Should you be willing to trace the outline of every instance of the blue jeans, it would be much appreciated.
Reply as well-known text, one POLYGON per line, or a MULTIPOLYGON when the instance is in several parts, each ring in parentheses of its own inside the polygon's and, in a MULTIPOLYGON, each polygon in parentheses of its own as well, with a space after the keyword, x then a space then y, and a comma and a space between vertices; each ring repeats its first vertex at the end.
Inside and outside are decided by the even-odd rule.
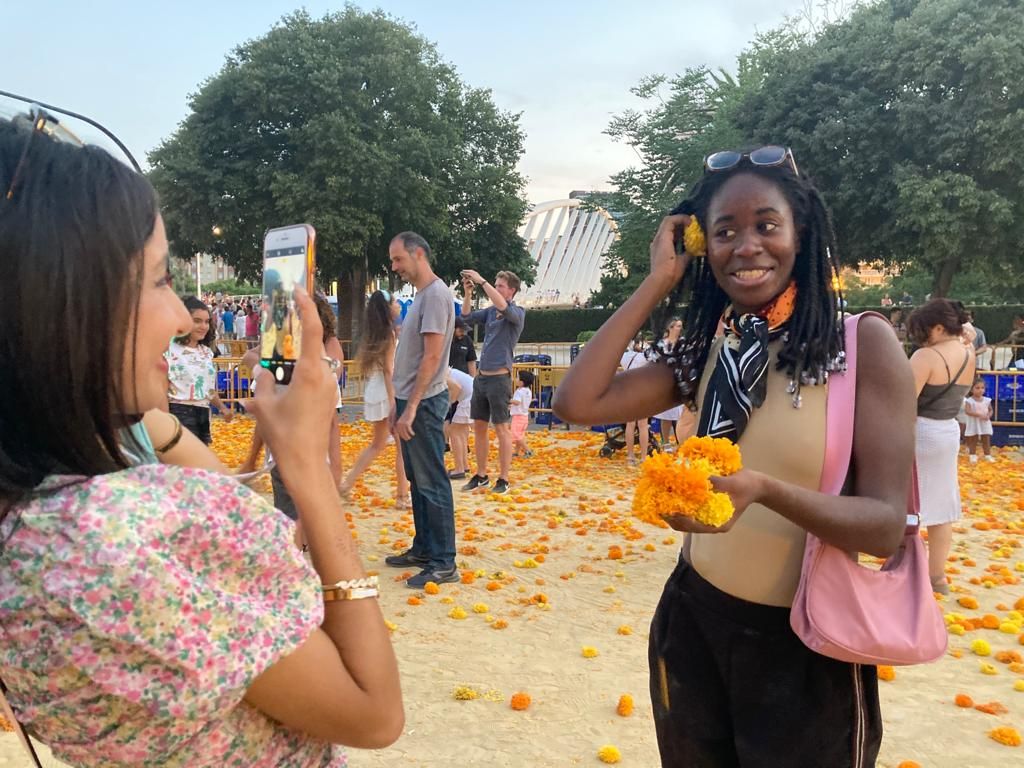
MULTIPOLYGON (((449 403, 447 390, 420 402, 412 426, 415 435, 408 441, 400 441, 407 475, 410 482, 415 533, 411 550, 416 555, 428 558, 430 568, 449 569, 455 566, 455 537, 454 506, 451 485, 445 465, 444 456, 445 444, 443 426, 449 403)), ((401 418, 408 401, 398 399, 396 403, 396 417, 401 418)))

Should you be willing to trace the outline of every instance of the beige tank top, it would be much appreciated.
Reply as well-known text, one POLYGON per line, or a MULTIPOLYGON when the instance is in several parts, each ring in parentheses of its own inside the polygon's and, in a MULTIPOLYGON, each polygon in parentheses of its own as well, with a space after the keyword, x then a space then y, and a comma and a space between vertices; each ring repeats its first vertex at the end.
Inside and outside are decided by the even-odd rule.
MULTIPOLYGON (((791 606, 798 585, 805 542, 805 531, 763 505, 753 503, 741 516, 729 532, 718 534, 695 534, 690 536, 690 561, 699 574, 719 589, 733 596, 756 603, 775 606, 791 606)), ((827 386, 802 386, 802 408, 794 409, 791 394, 787 393, 788 376, 775 368, 780 341, 770 344, 770 362, 765 403, 753 412, 739 443, 744 466, 798 486, 815 490, 819 489, 824 460, 827 386)), ((724 340, 720 336, 712 346, 699 390, 698 403, 703 403, 708 380, 724 340)))

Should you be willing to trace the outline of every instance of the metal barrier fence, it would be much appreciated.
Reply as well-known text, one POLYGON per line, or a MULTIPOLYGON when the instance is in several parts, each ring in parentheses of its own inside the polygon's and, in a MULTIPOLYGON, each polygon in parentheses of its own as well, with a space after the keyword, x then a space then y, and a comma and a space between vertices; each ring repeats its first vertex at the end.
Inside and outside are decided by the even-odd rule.
MULTIPOLYGON (((986 395, 992 399, 994 411, 993 425, 997 427, 1016 427, 1024 424, 1024 371, 979 370, 978 375, 986 382, 986 395)), ((555 392, 569 369, 569 365, 543 365, 532 363, 518 363, 513 366, 513 384, 519 371, 530 371, 534 376, 532 391, 535 404, 530 410, 538 424, 545 424, 550 428, 557 423, 563 423, 553 413, 551 405, 555 392)), ((252 372, 241 364, 241 357, 219 357, 214 360, 218 373, 218 390, 221 398, 227 403, 234 403, 249 396, 249 384, 252 372)), ((365 382, 358 361, 346 360, 344 367, 342 398, 345 404, 362 404, 365 382)), ((1008 348, 1008 353, 996 359, 1014 360, 1010 354, 1024 354, 1024 348, 1008 348)))

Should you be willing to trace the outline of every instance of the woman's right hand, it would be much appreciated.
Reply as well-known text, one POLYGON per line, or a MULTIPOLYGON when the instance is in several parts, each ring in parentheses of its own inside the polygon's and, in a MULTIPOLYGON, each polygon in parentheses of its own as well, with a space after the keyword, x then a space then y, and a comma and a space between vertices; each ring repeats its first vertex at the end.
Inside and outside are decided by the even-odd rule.
POLYGON ((247 410, 256 417, 260 435, 269 446, 285 477, 299 468, 327 466, 328 436, 326 427, 337 401, 337 376, 324 359, 323 329, 314 303, 302 289, 295 289, 295 302, 302 326, 301 353, 292 373, 290 384, 279 395, 273 376, 264 368, 258 367, 256 395, 247 404, 247 410))
POLYGON ((651 276, 664 286, 666 294, 678 283, 693 256, 684 250, 678 254, 676 245, 682 242, 684 229, 689 224, 691 216, 685 214, 669 215, 663 219, 650 245, 651 276))

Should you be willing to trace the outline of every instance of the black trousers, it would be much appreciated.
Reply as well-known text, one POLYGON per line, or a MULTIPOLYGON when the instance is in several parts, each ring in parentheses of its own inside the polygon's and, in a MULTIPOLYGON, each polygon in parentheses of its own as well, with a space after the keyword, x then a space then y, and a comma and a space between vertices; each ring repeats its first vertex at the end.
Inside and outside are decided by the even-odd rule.
POLYGON ((178 418, 183 427, 187 429, 199 438, 205 445, 210 445, 212 441, 210 426, 210 411, 209 407, 182 404, 171 402, 169 406, 169 412, 178 418))
POLYGON ((806 648, 789 626, 789 609, 751 603, 717 590, 682 558, 666 585, 651 627, 649 646, 650 690, 662 766, 674 768, 856 768, 875 765, 882 734, 875 667, 850 664, 822 656, 806 648))

